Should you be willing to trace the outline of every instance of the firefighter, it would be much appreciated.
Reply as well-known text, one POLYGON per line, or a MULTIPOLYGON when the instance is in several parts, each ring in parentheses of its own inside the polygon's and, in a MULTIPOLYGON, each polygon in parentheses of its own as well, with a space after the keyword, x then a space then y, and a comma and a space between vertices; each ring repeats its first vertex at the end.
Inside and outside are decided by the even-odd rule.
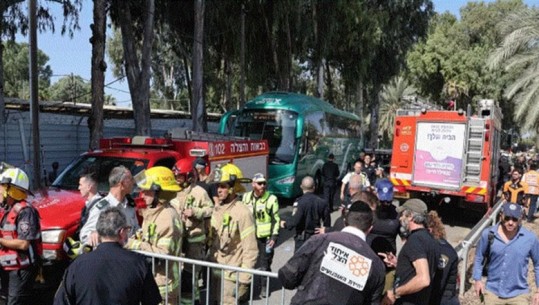
POLYGON ((511 180, 507 181, 504 185, 503 189, 503 193, 505 200, 512 203, 516 203, 524 206, 525 207, 527 206, 527 202, 528 184, 521 180, 522 174, 522 169, 518 168, 514 168, 511 172, 511 180))
MULTIPOLYGON (((262 173, 258 173, 253 176, 252 186, 253 190, 244 194, 242 200, 252 212, 255 219, 256 236, 258 245, 258 252, 257 269, 265 271, 271 271, 271 266, 274 254, 274 247, 279 235, 279 226, 280 222, 278 198, 267 190, 267 182, 265 177, 262 173)), ((266 297, 266 293, 265 284, 268 282, 263 278, 261 278, 261 288, 260 297, 266 297)))
MULTIPOLYGON (((233 164, 227 164, 213 172, 214 182, 218 184, 217 191, 217 196, 219 203, 215 208, 211 218, 211 236, 210 259, 215 262, 220 264, 251 269, 255 266, 258 254, 258 249, 255 232, 255 225, 252 213, 247 207, 238 200, 237 194, 246 191, 240 182, 243 177, 241 170, 233 164)), ((240 303, 249 297, 249 287, 251 280, 251 274, 241 273, 236 276, 236 271, 215 269, 212 272, 210 305, 222 301, 224 305, 236 304, 236 298, 240 303), (223 281, 223 297, 221 300, 221 281, 223 281), (240 281, 236 292, 236 277, 240 281)))
POLYGON ((3 216, 0 225, 0 262, 2 269, 8 273, 8 295, 7 304, 32 304, 36 301, 32 298, 33 285, 36 278, 38 266, 38 261, 42 251, 41 243, 39 214, 34 207, 27 203, 26 199, 31 192, 29 190, 29 178, 20 168, 10 168, 2 173, 2 178, 0 182, 2 193, 0 198, 5 206, 6 212, 3 216))
MULTIPOLYGON (((157 166, 143 171, 136 175, 135 179, 138 187, 142 190, 143 198, 148 207, 143 212, 143 220, 142 227, 135 236, 129 238, 126 248, 133 250, 141 250, 160 254, 176 256, 179 255, 182 244, 182 238, 183 230, 180 218, 175 209, 170 205, 170 201, 175 198, 176 194, 180 189, 171 170, 165 167, 157 166)), ((165 262, 158 259, 155 262, 155 279, 159 288, 160 293, 165 303, 175 304, 177 297, 177 293, 179 272, 177 264, 169 262, 167 271, 165 262)))
MULTIPOLYGON (((184 227, 184 232, 183 253, 187 258, 199 260, 204 260, 206 256, 207 227, 206 224, 209 220, 213 211, 213 203, 205 190, 194 183, 194 174, 192 164, 186 159, 180 159, 173 168, 173 171, 176 181, 180 185, 180 190, 175 198, 170 203, 176 210, 180 216, 184 227)), ((192 285, 193 271, 192 265, 185 264, 182 271, 182 286, 181 304, 190 304, 193 299, 193 289, 192 285)), ((195 301, 199 302, 200 298, 197 284, 194 288, 195 294, 195 301)), ((195 272, 198 284, 198 279, 201 268, 196 265, 195 272)))

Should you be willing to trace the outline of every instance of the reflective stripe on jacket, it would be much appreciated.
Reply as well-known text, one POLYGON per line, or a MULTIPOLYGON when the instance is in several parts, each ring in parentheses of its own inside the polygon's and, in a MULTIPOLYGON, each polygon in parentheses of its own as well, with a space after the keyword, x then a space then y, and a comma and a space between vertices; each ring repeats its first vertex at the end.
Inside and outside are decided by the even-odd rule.
POLYGON ((243 194, 243 203, 247 205, 253 212, 256 228, 256 238, 264 238, 279 235, 279 225, 280 221, 278 200, 276 196, 271 194, 267 191, 259 198, 255 197, 253 191, 243 194))

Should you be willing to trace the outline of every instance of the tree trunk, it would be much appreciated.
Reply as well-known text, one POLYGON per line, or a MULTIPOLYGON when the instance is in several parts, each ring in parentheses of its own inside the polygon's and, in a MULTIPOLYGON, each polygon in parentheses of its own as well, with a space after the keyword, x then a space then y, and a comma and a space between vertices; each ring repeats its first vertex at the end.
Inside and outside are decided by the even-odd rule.
POLYGON ((193 95, 191 111, 192 111, 192 122, 193 124, 192 129, 195 131, 207 131, 207 124, 206 122, 203 86, 203 47, 205 8, 205 0, 195 0, 195 5, 194 9, 195 17, 193 55, 193 73, 192 77, 193 85, 193 95))
MULTIPOLYGON (((226 111, 230 110, 232 107, 232 93, 233 89, 232 64, 231 64, 229 59, 225 57, 224 62, 224 69, 226 82, 225 89, 225 96, 223 104, 223 110, 226 111)), ((243 103, 241 101, 241 96, 239 102, 238 100, 237 109, 243 107, 243 103)))
MULTIPOLYGON (((2 35, 0 35, 0 126, 2 126, 5 122, 6 116, 5 109, 4 88, 4 82, 5 84, 4 77, 3 57, 4 45, 3 47, 2 35)), ((2 33, 2 22, 0 22, 0 33, 2 33)))
POLYGON ((268 19, 265 8, 262 6, 262 11, 264 19, 264 23, 267 34, 268 39, 269 39, 272 58, 273 63, 275 71, 274 72, 274 77, 277 83, 275 90, 281 90, 283 89, 281 81, 281 72, 278 55, 277 50, 277 41, 276 43, 277 38, 273 31, 273 26, 268 19))
POLYGON ((352 94, 355 104, 353 105, 354 109, 354 112, 359 116, 360 120, 360 135, 362 139, 361 143, 362 141, 363 147, 365 144, 364 136, 366 133, 367 129, 365 125, 365 119, 363 113, 364 102, 363 93, 363 85, 362 81, 358 80, 355 89, 355 93, 352 94))
POLYGON ((378 130, 379 108, 379 95, 381 88, 381 84, 375 82, 373 85, 372 91, 370 95, 371 96, 370 101, 370 129, 369 136, 370 134, 369 143, 369 147, 373 149, 377 148, 378 140, 378 130))
POLYGON ((327 86, 327 90, 326 99, 333 104, 334 104, 334 88, 333 81, 332 77, 330 63, 329 65, 328 61, 325 61, 325 73, 327 81, 326 80, 327 86))
POLYGON ((99 148, 99 141, 103 136, 103 119, 104 91, 105 73, 107 66, 105 60, 106 26, 106 0, 94 0, 93 19, 93 24, 91 25, 92 33, 90 40, 92 46, 91 75, 92 107, 89 119, 88 126, 90 129, 90 138, 89 149, 94 150, 99 148))
POLYGON ((150 135, 151 129, 149 95, 150 77, 151 51, 153 40, 154 17, 155 7, 154 0, 145 0, 145 13, 143 35, 143 41, 140 67, 138 60, 137 51, 135 45, 135 38, 133 33, 131 13, 128 1, 116 0, 119 22, 122 35, 122 40, 124 51, 125 66, 132 103, 135 125, 135 133, 138 135, 150 135))

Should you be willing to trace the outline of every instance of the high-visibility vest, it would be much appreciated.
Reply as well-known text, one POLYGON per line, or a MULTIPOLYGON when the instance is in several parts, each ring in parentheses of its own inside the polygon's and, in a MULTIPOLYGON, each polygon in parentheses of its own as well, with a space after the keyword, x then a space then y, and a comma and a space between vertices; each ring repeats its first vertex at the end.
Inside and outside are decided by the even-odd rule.
MULTIPOLYGON (((19 251, 5 247, 0 248, 0 264, 4 270, 8 270, 9 271, 23 269, 31 265, 36 260, 35 256, 39 255, 41 242, 38 240, 38 249, 30 248, 30 251, 19 251)), ((14 205, 5 217, 5 221, 0 230, 1 237, 9 240, 18 239, 16 223, 17 218, 21 210, 25 208, 31 208, 26 201, 21 201, 14 205)))
POLYGON ((255 198, 253 191, 244 194, 242 201, 248 206, 252 206, 256 229, 256 238, 266 238, 278 234, 279 223, 280 219, 278 215, 278 202, 277 197, 266 191, 260 198, 255 198), (276 213, 273 213, 274 205, 276 205, 276 213))

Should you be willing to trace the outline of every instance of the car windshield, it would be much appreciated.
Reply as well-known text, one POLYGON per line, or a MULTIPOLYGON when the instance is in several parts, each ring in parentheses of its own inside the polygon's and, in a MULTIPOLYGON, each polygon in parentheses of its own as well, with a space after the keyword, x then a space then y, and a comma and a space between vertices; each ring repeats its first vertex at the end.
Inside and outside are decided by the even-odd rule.
POLYGON ((99 192, 108 192, 109 188, 108 178, 110 172, 114 167, 122 165, 129 169, 134 176, 147 167, 148 161, 141 159, 134 159, 113 157, 93 156, 82 156, 70 164, 57 178, 51 186, 67 190, 77 190, 79 185, 79 180, 80 176, 92 171, 96 173, 99 192))

